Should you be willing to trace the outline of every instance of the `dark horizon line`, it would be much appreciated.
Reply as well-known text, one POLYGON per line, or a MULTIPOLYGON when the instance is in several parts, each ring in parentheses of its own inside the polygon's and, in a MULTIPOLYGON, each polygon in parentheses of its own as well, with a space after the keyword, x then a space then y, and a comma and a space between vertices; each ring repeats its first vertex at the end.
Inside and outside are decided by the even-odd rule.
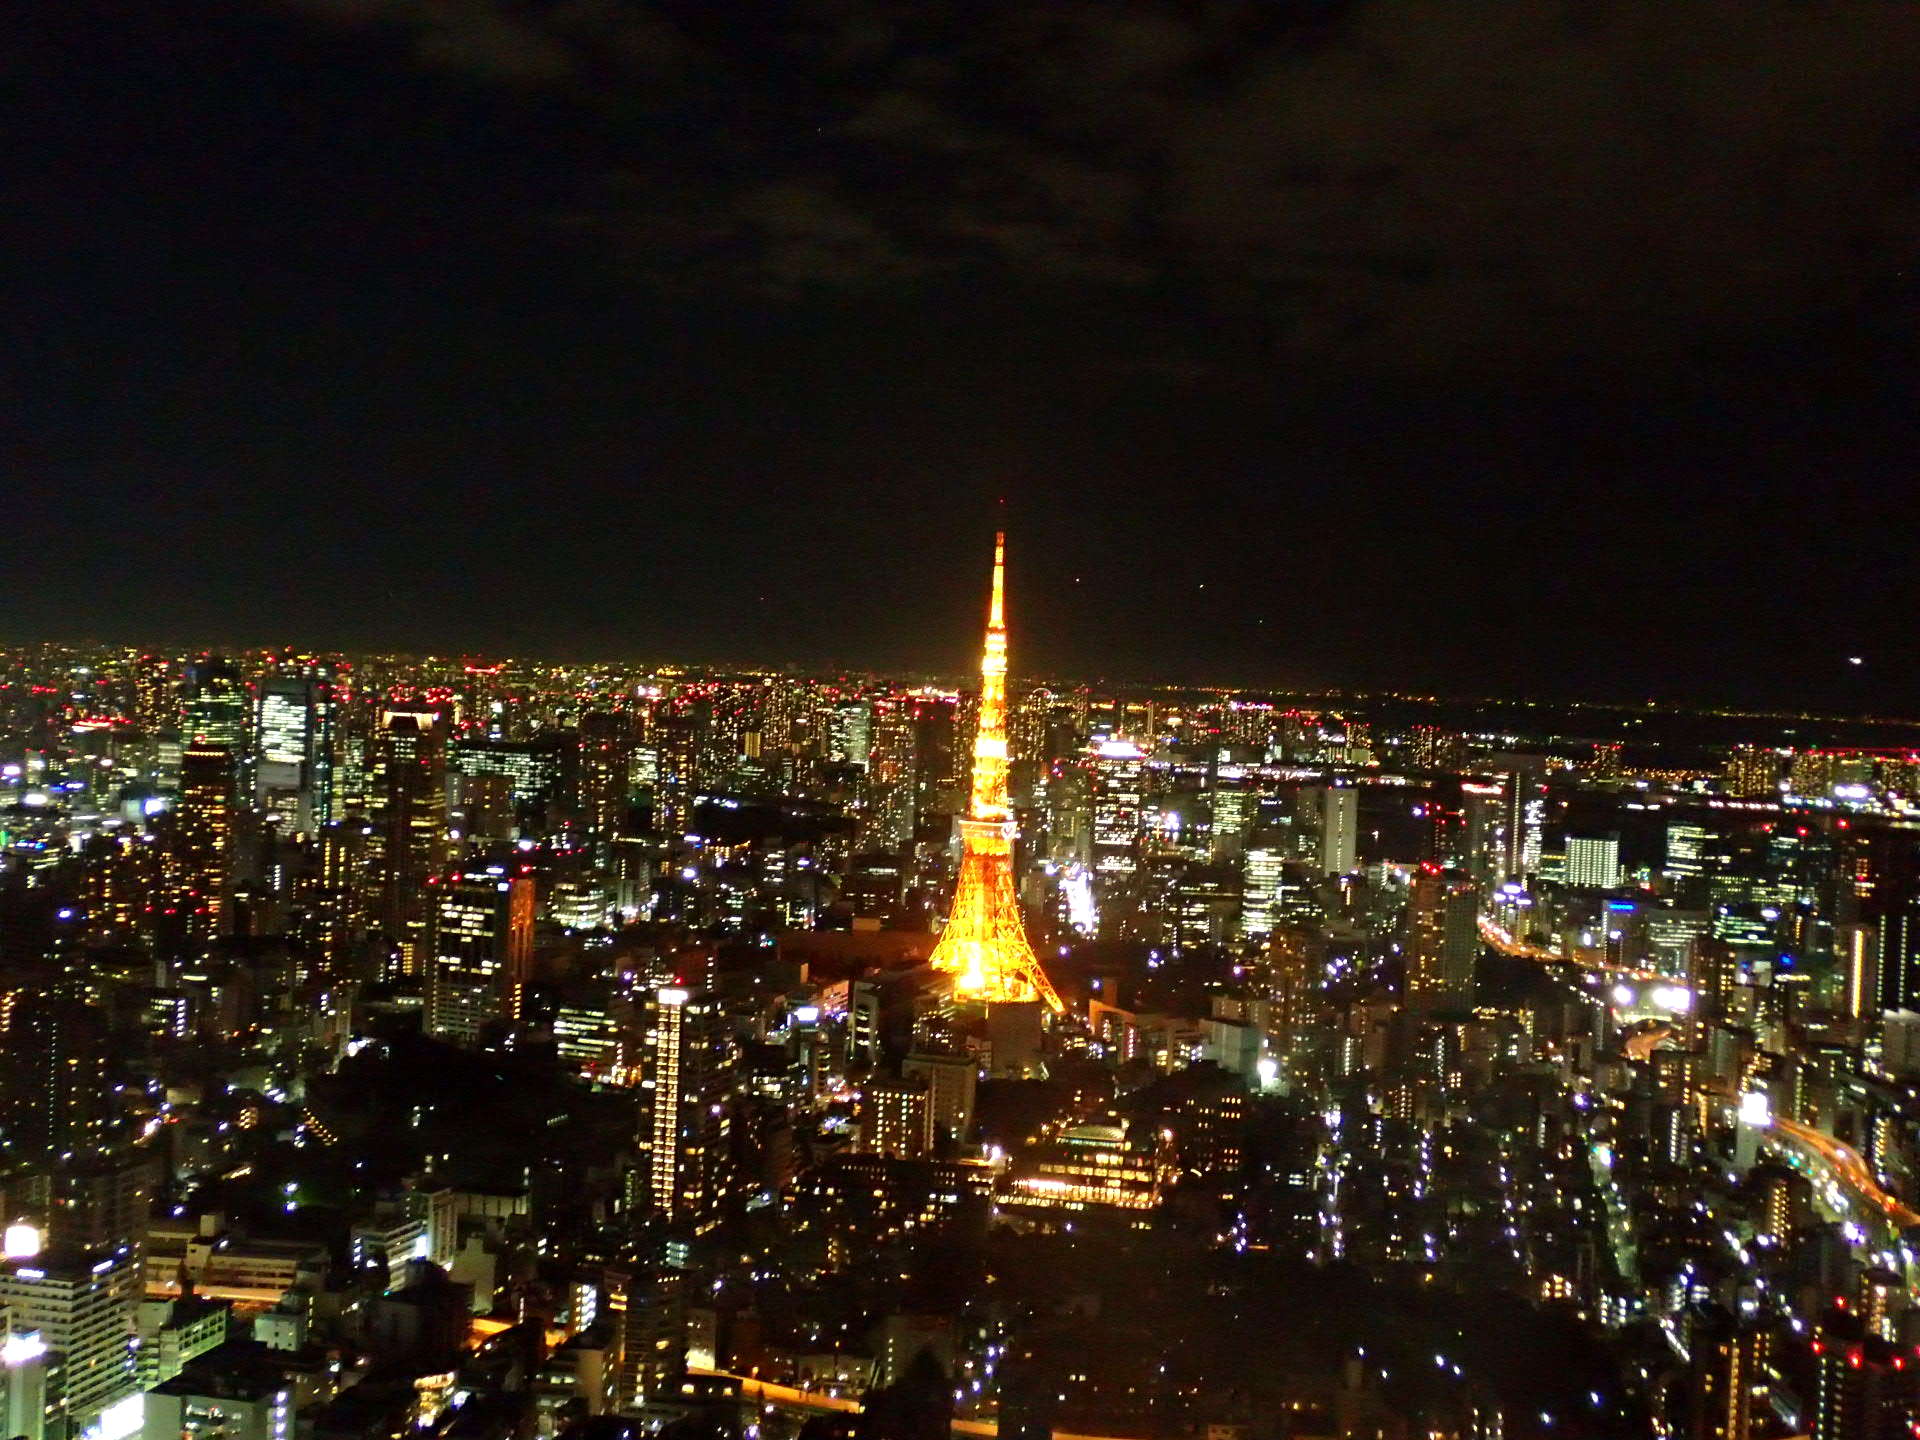
MULTIPOLYGON (((1083 687, 1117 694, 1124 691, 1186 692, 1326 699, 1332 701, 1396 701, 1446 706, 1552 706, 1630 712, 1675 705, 1692 714, 1732 718, 1811 721, 1920 728, 1920 718, 1869 711, 1853 712, 1823 708, 1780 709, 1743 701, 1648 696, 1634 699, 1534 693, 1443 693, 1423 687, 1400 689, 1369 685, 1286 684, 1239 681, 1178 681, 1083 675, 1059 671, 1022 673, 1016 668, 1010 678, 1048 686, 1083 687)), ((373 647, 191 642, 147 639, 137 641, 47 636, 26 642, 0 642, 0 651, 38 645, 217 655, 276 651, 357 658, 372 656, 402 660, 453 659, 523 662, 558 667, 608 666, 670 668, 717 673, 733 671, 813 678, 842 675, 942 683, 973 674, 971 668, 876 667, 832 661, 768 661, 733 658, 697 660, 594 656, 559 657, 551 654, 460 648, 414 650, 373 647)))

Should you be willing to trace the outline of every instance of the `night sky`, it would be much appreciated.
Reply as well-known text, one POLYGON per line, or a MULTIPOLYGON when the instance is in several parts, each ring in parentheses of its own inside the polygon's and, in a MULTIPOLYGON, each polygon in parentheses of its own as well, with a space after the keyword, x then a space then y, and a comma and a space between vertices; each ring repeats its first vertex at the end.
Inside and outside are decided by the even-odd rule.
POLYGON ((1898 4, 1225 0, 660 0, 37 0, 0 18, 0 557, 0 641, 94 637, 957 669, 975 645, 996 498, 1006 497, 1013 536, 1015 668, 1130 679, 1420 687, 1446 693, 1723 698, 1920 712, 1913 653, 1920 123, 1920 7, 1898 4))

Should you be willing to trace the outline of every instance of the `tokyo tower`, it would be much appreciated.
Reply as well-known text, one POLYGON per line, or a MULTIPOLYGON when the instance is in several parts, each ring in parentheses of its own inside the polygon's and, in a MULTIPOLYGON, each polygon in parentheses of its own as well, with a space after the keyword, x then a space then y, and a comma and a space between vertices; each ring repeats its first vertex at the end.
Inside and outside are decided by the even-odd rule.
POLYGON ((1008 746, 1006 734, 1007 636, 1004 615, 1004 532, 996 535, 991 600, 981 670, 982 682, 973 757, 971 797, 967 816, 961 823, 963 854, 951 916, 929 960, 936 969, 951 974, 954 998, 963 1002, 1045 1002, 1057 1013, 1064 1009, 1026 936, 1013 881, 1012 854, 1016 831, 1008 795, 1008 746))

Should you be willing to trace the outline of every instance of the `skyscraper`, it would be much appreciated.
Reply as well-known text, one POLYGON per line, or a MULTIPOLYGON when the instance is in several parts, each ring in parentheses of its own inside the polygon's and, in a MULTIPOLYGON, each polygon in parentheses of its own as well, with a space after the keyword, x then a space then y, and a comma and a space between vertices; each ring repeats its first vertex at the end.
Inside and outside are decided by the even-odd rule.
POLYGON ((915 782, 916 825, 927 814, 950 814, 958 803, 954 783, 957 718, 957 701, 951 696, 916 694, 907 701, 914 737, 913 771, 915 782))
POLYGON ((1277 907, 1284 891, 1288 860, 1283 850, 1270 846, 1258 846, 1247 851, 1244 858, 1242 904, 1240 927, 1242 935, 1250 938, 1268 934, 1278 922, 1277 907))
POLYGON ((872 707, 865 701, 846 701, 834 705, 827 713, 827 757, 836 762, 865 767, 869 761, 872 733, 872 707))
POLYGON ((1476 963, 1479 947, 1476 888, 1465 874, 1425 864, 1414 872, 1409 892, 1406 961, 1406 993, 1409 1006, 1422 1011, 1459 1011, 1473 1006, 1476 963))
POLYGON ((1144 829, 1146 756, 1139 746, 1128 739, 1110 739, 1095 745, 1089 763, 1091 778, 1092 864, 1106 888, 1127 881, 1138 870, 1140 842, 1144 829))
POLYGON ((867 770, 860 824, 860 843, 863 849, 900 850, 912 842, 916 800, 914 726, 907 708, 897 701, 876 702, 870 724, 867 770))
POLYGON ((1267 977, 1271 1004, 1271 1028, 1274 1042, 1291 1075, 1297 1076, 1298 1053, 1311 1030, 1310 1021, 1320 994, 1320 982, 1325 970, 1325 947, 1317 930, 1295 925, 1278 925, 1270 933, 1266 954, 1267 977))
POLYGON ((396 946, 396 973, 405 977, 423 974, 432 914, 425 881, 444 864, 446 821, 446 727, 442 715, 432 710, 388 711, 381 713, 374 790, 374 804, 383 887, 382 922, 389 942, 396 946))
POLYGON ((1907 1356, 1879 1338, 1867 1335, 1857 1315, 1835 1310, 1820 1322, 1811 1345, 1814 1357, 1814 1385, 1804 1430, 1815 1440, 1891 1440, 1910 1433, 1910 1416, 1920 1385, 1915 1382, 1919 1372, 1907 1363, 1907 1356))
POLYGON ((955 999, 1001 1003, 1043 1001, 1056 1011, 1064 1009, 1027 940, 1014 886, 1012 858, 1016 833, 1007 790, 1008 754, 1005 727, 1006 705, 1007 637, 1004 610, 1004 534, 997 535, 988 623, 981 670, 982 681, 968 817, 961 822, 963 853, 952 913, 929 960, 935 969, 951 974, 955 999))
POLYGON ((226 745, 195 742, 182 754, 179 832, 186 882, 187 934, 201 944, 222 932, 232 879, 236 778, 233 752, 226 745))
POLYGON ((439 878, 435 886, 433 950, 428 974, 427 1027, 432 1034, 466 1044, 476 1043, 491 1024, 518 1021, 531 966, 536 884, 529 875, 508 875, 503 866, 463 870, 439 878))
POLYGON ((733 1044, 717 999, 679 987, 661 987, 648 996, 643 1007, 644 1037, 640 1081, 645 1105, 640 1136, 649 1198, 666 1219, 703 1231, 717 1224, 730 1186, 729 1145, 734 1064, 733 1044))
POLYGON ((1416 724, 1411 729, 1409 737, 1410 756, 1414 766, 1421 769, 1447 771, 1460 769, 1466 760, 1466 744, 1463 736, 1431 724, 1416 724))
POLYGON ((1880 888, 1873 897, 1871 909, 1871 932, 1876 943, 1875 970, 1877 974, 1879 1007, 1884 1010, 1920 1010, 1920 886, 1909 882, 1880 888))
POLYGON ((1528 761, 1523 758, 1506 777, 1502 823, 1503 851, 1502 880, 1523 883, 1539 869, 1546 812, 1546 788, 1541 779, 1539 761, 1528 761))
POLYGON ((167 657, 145 654, 134 663, 132 680, 131 717, 136 724, 148 730, 173 729, 179 725, 182 713, 177 665, 167 657))
POLYGON ((657 755, 657 778, 654 790, 654 827, 669 835, 683 834, 691 818, 693 799, 697 788, 702 734, 699 716, 691 711, 676 710, 664 713, 656 710, 653 731, 657 755))
POLYGON ((1746 744, 1732 747, 1726 771, 1726 788, 1731 795, 1744 798, 1777 797, 1778 791, 1779 754, 1770 747, 1746 744))
POLYGON ((1668 875, 1688 879, 1698 878, 1704 873, 1713 834, 1705 827, 1693 822, 1675 822, 1667 825, 1665 833, 1666 849, 1665 871, 1668 875))
POLYGON ((1351 873, 1357 866, 1358 816, 1358 792, 1351 786, 1329 786, 1321 794, 1321 832, 1319 858, 1321 872, 1329 877, 1351 873))
POLYGON ((609 841, 625 821, 630 791, 630 763, 634 740, 630 717, 624 713, 591 712, 581 717, 580 738, 579 820, 589 839, 595 842, 609 841))
POLYGON ((1236 860, 1245 852, 1247 839, 1258 816, 1258 793, 1242 782, 1216 782, 1211 792, 1210 856, 1216 863, 1236 860))
POLYGON ((1575 888, 1612 889, 1620 882, 1619 839, 1617 835, 1598 836, 1569 836, 1566 843, 1566 881, 1575 888))
POLYGON ((332 818, 332 699, 330 686, 324 680, 303 676, 271 676, 260 683, 255 727, 254 800, 259 809, 288 833, 310 834, 332 818))
POLYGON ((1833 946, 1835 959, 1841 975, 1840 1011, 1844 1015, 1855 1020, 1871 1018, 1879 1005, 1879 943, 1877 928, 1870 924, 1853 923, 1835 926, 1833 946))
POLYGON ((74 985, 59 981, 49 987, 14 993, 0 1010, 0 1136, 13 1156, 35 1160, 71 1152, 84 1155, 93 1152, 107 1136, 114 1103, 109 1062, 111 1037, 105 1012, 82 1001, 74 985))
POLYGON ((1461 785, 1464 832, 1461 845, 1461 858, 1473 879, 1483 886, 1490 886, 1498 876, 1501 858, 1499 841, 1503 792, 1501 786, 1480 781, 1466 781, 1461 785))
POLYGON ((236 669, 218 656, 207 656, 188 668, 188 696, 185 707, 184 739, 189 743, 225 747, 236 757, 245 753, 249 709, 246 684, 236 669))

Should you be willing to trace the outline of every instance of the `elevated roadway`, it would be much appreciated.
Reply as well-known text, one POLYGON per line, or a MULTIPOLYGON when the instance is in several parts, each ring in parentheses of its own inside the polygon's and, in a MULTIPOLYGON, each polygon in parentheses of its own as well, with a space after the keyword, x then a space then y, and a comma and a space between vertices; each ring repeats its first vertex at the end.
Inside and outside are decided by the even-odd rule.
MULTIPOLYGON (((704 1368, 689 1367, 691 1373, 736 1381, 742 1397, 785 1410, 847 1414, 859 1414, 863 1408, 859 1401, 852 1398, 704 1368)), ((952 1435, 973 1437, 998 1437, 998 1421, 981 1419, 956 1419, 951 1422, 952 1435)), ((1115 1437, 1054 1430, 1054 1440, 1137 1440, 1137 1437, 1115 1437)))
POLYGON ((1769 1130, 1776 1144, 1798 1153, 1826 1171, 1841 1187, 1863 1200, 1897 1230, 1920 1225, 1920 1213, 1906 1205, 1882 1187, 1866 1162, 1852 1147, 1822 1132, 1796 1121, 1775 1116, 1769 1130))

